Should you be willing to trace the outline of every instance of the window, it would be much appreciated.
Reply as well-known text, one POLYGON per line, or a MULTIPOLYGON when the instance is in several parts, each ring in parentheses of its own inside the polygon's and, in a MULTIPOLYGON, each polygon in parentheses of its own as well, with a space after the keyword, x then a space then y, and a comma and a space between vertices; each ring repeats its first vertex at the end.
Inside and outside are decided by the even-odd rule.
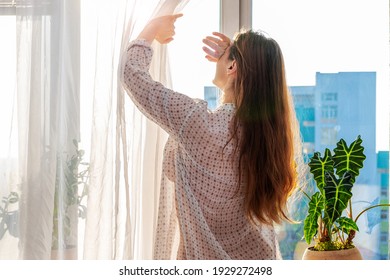
POLYGON ((381 210, 381 219, 387 219, 388 217, 388 210, 381 210))
POLYGON ((337 93, 333 92, 329 92, 331 93, 323 93, 321 94, 322 100, 323 102, 336 101, 337 101, 337 93))
MULTIPOLYGON (((192 11, 182 18, 176 28, 177 38, 170 46, 170 52, 175 54, 170 57, 174 89, 196 98, 204 98, 210 101, 209 107, 215 106, 218 94, 211 81, 214 76, 215 65, 204 59, 201 39, 213 31, 221 30, 230 36, 242 26, 263 30, 278 41, 284 53, 288 81, 293 94, 304 139, 304 151, 309 155, 325 146, 333 147, 334 143, 341 137, 350 138, 362 133, 368 157, 366 164, 368 171, 364 178, 373 178, 360 184, 359 200, 372 201, 378 197, 382 201, 389 201, 389 168, 388 164, 389 146, 388 107, 389 103, 388 88, 389 81, 388 18, 388 5, 387 1, 323 0, 316 1, 306 0, 239 0, 192 0, 185 9, 192 11), (327 122, 322 124, 321 119, 331 119, 337 121, 331 125, 327 122), (200 23, 194 29, 193 22, 200 23), (376 160, 385 157, 380 163, 376 160), (361 33, 366 37, 363 41, 361 33)), ((0 80, 1 92, 15 92, 16 39, 15 0, 0 0, 0 28, 2 36, 0 47, 0 80)), ((379 243, 378 248, 372 247, 365 258, 388 259, 388 241, 389 222, 388 212, 381 211, 379 217, 381 222, 371 228, 372 237, 364 224, 361 229, 362 237, 359 241, 364 248, 366 244, 379 243)), ((299 246, 303 230, 297 225, 284 229, 281 246, 284 259, 300 258, 299 246)), ((5 158, 9 153, 8 147, 9 125, 11 120, 0 121, 0 142, 0 171, 5 163, 5 158)), ((3 93, 0 108, 3 118, 10 118, 13 100, 3 93)), ((4 195, 0 188, 0 198, 4 195)), ((4 177, 0 177, 1 184, 4 177)))
POLYGON ((338 136, 337 131, 338 130, 333 127, 323 127, 321 131, 321 144, 324 145, 329 146, 334 145, 338 140, 338 136))
MULTIPOLYGON (((231 36, 242 26, 264 31, 277 40, 281 47, 285 58, 287 77, 293 96, 304 142, 304 151, 308 156, 327 147, 333 149, 340 136, 349 141, 360 133, 363 137, 368 158, 365 163, 365 174, 361 174, 361 191, 356 197, 372 201, 375 197, 367 199, 367 187, 379 197, 388 201, 388 165, 384 166, 377 164, 377 157, 386 156, 388 161, 389 148, 388 111, 389 98, 387 94, 389 81, 388 26, 388 7, 384 1, 374 2, 367 0, 357 2, 352 0, 340 2, 336 0, 326 1, 294 0, 277 0, 273 1, 261 0, 246 1, 214 0, 209 2, 207 9, 203 10, 201 17, 206 13, 213 22, 196 28, 186 43, 182 44, 177 40, 171 49, 176 55, 171 57, 172 71, 174 88, 193 97, 203 98, 209 101, 209 107, 213 106, 217 98, 211 82, 214 75, 214 66, 203 59, 201 50, 200 39, 214 30, 218 30, 219 20, 216 14, 221 14, 221 31, 231 36), (188 48, 200 57, 193 59, 185 56, 188 48), (362 32, 367 35, 367 41, 363 42, 359 39, 362 32), (363 16, 372 18, 369 23, 360 21, 363 16), (183 69, 195 69, 192 73, 183 72, 183 69), (345 36, 346 32, 357 36, 345 36), (332 22, 327 16, 332 14, 332 22), (352 6, 355 12, 349 13, 352 6), (362 53, 368 54, 362 58, 362 53), (340 8, 334 10, 335 5, 340 8), (376 30, 375 34, 370 30, 376 30)), ((281 240, 282 255, 286 259, 299 258, 299 245, 301 241, 303 229, 293 226, 285 231, 286 240, 281 240)), ((388 239, 385 245, 381 242, 367 257, 377 259, 388 258, 388 239)), ((371 236, 362 227, 362 239, 357 241, 365 247, 371 237, 379 241, 379 235, 371 236)), ((388 219, 383 216, 380 222, 381 233, 388 231, 388 219)), ((200 1, 195 5, 194 1, 187 7, 203 9, 206 1, 200 1)), ((181 32, 179 25, 177 33, 181 32)))
MULTIPOLYGON (((312 1, 308 0, 277 0, 273 1, 261 0, 254 0, 252 12, 253 29, 264 31, 277 41, 281 47, 285 59, 287 78, 293 97, 305 144, 304 148, 305 152, 322 151, 326 148, 334 149, 335 144, 341 137, 350 143, 358 134, 362 136, 366 157, 365 166, 359 177, 358 190, 354 194, 355 200, 374 201, 389 201, 388 157, 389 153, 389 115, 388 111, 389 99, 388 91, 389 79, 389 13, 388 1, 376 1, 364 0, 360 1, 348 0, 343 1, 331 0, 312 1), (308 119, 307 109, 314 111, 313 119, 308 119), (313 123, 312 132, 307 131, 307 122, 313 123), (304 136, 313 133, 312 141, 306 141, 304 136), (360 18, 370 19, 363 23, 360 18), (360 40, 363 33, 366 40, 360 40)), ((354 242, 366 252, 363 258, 388 259, 388 245, 389 217, 384 214, 379 217, 379 222, 370 228, 368 223, 360 225, 359 239, 354 242)), ((302 229, 285 226, 284 238, 281 242, 283 258, 294 258, 294 249, 298 257, 302 229)))
POLYGON ((2 96, 2 100, 0 103, 0 112, 2 112, 2 120, 0 123, 0 129, 2 132, 0 136, 0 166, 2 165, 1 161, 8 155, 8 136, 9 136, 12 113, 13 94, 5 94, 8 93, 12 93, 15 91, 16 71, 16 21, 15 16, 8 15, 4 16, 0 16, 0 27, 2 39, 2 43, 0 45, 0 80, 2 96))
POLYGON ((199 1, 190 1, 187 5, 184 12, 187 10, 192 10, 185 15, 176 26, 176 39, 170 46, 170 54, 176 55, 170 55, 171 73, 172 77, 173 89, 190 96, 194 98, 205 99, 205 93, 208 97, 211 93, 211 103, 216 102, 216 91, 212 89, 213 87, 212 81, 214 77, 215 65, 204 58, 204 54, 202 50, 202 39, 206 36, 210 35, 213 31, 218 31, 220 28, 220 18, 219 20, 220 9, 219 0, 203 0, 199 1), (192 28, 195 21, 199 24, 196 28, 192 28), (198 20, 207 17, 207 21, 198 20))
MULTIPOLYGON (((43 128, 39 130, 42 134, 37 137, 29 134, 27 138, 39 138, 44 149, 37 148, 36 160, 40 154, 49 167, 56 166, 55 179, 56 192, 55 196, 53 222, 52 249, 56 249, 54 242, 63 239, 71 240, 72 244, 77 246, 77 231, 78 213, 73 204, 76 198, 77 187, 78 163, 77 159, 79 151, 74 144, 80 133, 79 126, 80 105, 78 101, 79 87, 79 56, 78 39, 80 25, 79 20, 77 1, 69 1, 61 6, 72 10, 72 20, 68 22, 59 16, 59 9, 55 9, 56 1, 45 0, 35 1, 33 5, 27 1, 19 1, 17 6, 16 1, 6 1, 0 0, 0 27, 2 38, 2 42, 0 46, 0 87, 2 94, 2 101, 0 105, 1 118, 0 127, 2 132, 0 136, 0 170, 2 175, 0 179, 0 207, 5 208, 10 212, 0 215, 0 224, 8 223, 7 229, 2 226, 0 230, 0 240, 3 239, 1 244, 17 244, 19 236, 19 221, 20 213, 18 201, 22 186, 26 188, 30 187, 28 179, 22 178, 17 170, 13 170, 14 161, 20 160, 24 155, 19 149, 26 143, 21 143, 22 125, 34 123, 43 128), (63 70, 68 71, 67 76, 71 82, 64 82, 61 86, 68 87, 62 97, 73 100, 61 103, 61 112, 65 112, 73 116, 60 123, 63 127, 63 145, 59 148, 54 148, 55 137, 51 137, 49 126, 58 120, 53 115, 53 105, 57 100, 60 92, 61 75, 63 70), (44 108, 40 113, 24 111, 14 104, 33 104, 32 108, 44 108), (58 218, 59 203, 66 208, 64 217, 58 218), (65 35, 58 30, 63 30, 60 21, 67 22, 66 39, 62 40, 65 35), (68 45, 72 46, 67 49, 71 58, 63 59, 62 52, 68 45), (48 154, 52 152, 56 156, 49 158, 48 154), (56 199, 60 196, 64 199, 60 202, 56 199), (68 236, 60 236, 59 230, 68 236), (18 88, 18 95, 14 94, 18 88)), ((40 167, 39 171, 47 169, 39 161, 36 165, 40 167)), ((17 251, 8 254, 6 258, 14 258, 17 251)), ((26 153, 34 153, 33 148, 29 147, 26 153)))
POLYGON ((323 105, 321 109, 321 115, 322 119, 336 119, 337 117, 337 106, 333 105, 323 105))

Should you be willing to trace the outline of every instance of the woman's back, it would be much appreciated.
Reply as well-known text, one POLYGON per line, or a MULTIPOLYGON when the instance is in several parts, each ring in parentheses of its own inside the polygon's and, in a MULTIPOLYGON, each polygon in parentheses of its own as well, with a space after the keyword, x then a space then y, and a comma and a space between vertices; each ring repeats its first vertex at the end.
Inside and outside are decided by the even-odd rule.
MULTIPOLYGON (((234 151, 234 143, 227 140, 231 138, 231 123, 235 108, 232 104, 224 104, 212 113, 202 110, 196 111, 187 118, 188 122, 183 126, 180 138, 186 145, 175 142, 172 138, 168 140, 164 155, 164 174, 167 176, 164 181, 168 185, 174 182, 176 194, 175 201, 176 206, 173 212, 177 213, 182 237, 180 241, 178 259, 271 259, 278 258, 275 239, 275 233, 271 227, 256 227, 248 221, 244 213, 242 189, 239 188, 237 168, 238 168, 238 158, 234 151), (271 240, 268 244, 265 240, 271 240)), ((160 259, 169 257, 163 254, 169 250, 158 248, 167 246, 163 241, 170 238, 166 236, 164 238, 160 233, 171 234, 166 228, 168 223, 160 223, 156 243, 156 258, 160 259)), ((160 207, 160 216, 169 216, 170 207, 160 207)), ((165 200, 171 196, 162 193, 161 198, 165 200)), ((161 201, 162 205, 166 205, 167 201, 161 201)))

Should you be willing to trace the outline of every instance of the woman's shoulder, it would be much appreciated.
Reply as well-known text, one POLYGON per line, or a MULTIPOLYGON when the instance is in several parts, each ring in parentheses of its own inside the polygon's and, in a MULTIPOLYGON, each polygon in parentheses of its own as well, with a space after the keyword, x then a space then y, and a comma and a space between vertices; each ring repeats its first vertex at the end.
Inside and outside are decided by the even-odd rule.
POLYGON ((224 112, 233 113, 235 110, 235 105, 232 103, 224 103, 219 105, 218 105, 214 111, 215 113, 224 112))

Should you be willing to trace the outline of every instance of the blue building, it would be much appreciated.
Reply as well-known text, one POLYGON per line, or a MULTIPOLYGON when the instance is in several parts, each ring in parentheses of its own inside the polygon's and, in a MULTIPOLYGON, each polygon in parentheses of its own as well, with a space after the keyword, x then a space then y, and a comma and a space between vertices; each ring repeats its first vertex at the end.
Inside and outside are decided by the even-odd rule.
POLYGON ((301 135, 303 140, 303 147, 304 153, 310 157, 312 156, 316 148, 315 145, 315 134, 316 130, 315 113, 315 86, 297 86, 293 87, 289 87, 293 95, 295 109, 300 128, 301 135))
POLYGON ((323 151, 327 148, 333 149, 336 143, 340 138, 344 138, 348 144, 351 142, 359 135, 361 135, 367 158, 365 162, 365 167, 357 179, 357 183, 371 185, 376 184, 377 171, 376 168, 376 72, 356 72, 322 73, 316 72, 316 84, 313 86, 296 86, 290 87, 293 97, 296 111, 299 122, 304 143, 304 152, 310 156, 314 151, 323 151))
MULTIPOLYGON (((378 151, 377 164, 378 175, 379 180, 378 184, 380 187, 380 203, 389 203, 389 151, 378 151)), ((379 259, 389 259, 389 246, 388 242, 389 238, 389 207, 379 209, 380 220, 381 220, 380 226, 379 249, 379 259)))
POLYGON ((219 91, 217 87, 213 86, 205 86, 204 89, 204 101, 205 99, 208 103, 208 108, 212 110, 216 109, 218 105, 219 95, 219 91))

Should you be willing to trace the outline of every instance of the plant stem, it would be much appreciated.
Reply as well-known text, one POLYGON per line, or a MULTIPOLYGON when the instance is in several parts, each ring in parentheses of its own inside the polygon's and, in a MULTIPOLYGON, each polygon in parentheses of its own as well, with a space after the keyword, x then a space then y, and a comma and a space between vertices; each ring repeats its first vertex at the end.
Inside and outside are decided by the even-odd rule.
POLYGON ((309 199, 310 202, 311 198, 305 191, 304 192, 302 188, 301 187, 300 189, 305 196, 309 199))
POLYGON ((320 234, 319 238, 320 240, 322 239, 324 235, 323 230, 323 226, 322 228, 323 224, 323 221, 321 216, 320 215, 319 222, 319 234, 320 234))
POLYGON ((374 205, 367 208, 361 211, 357 216, 355 220, 355 224, 356 223, 359 217, 365 212, 371 209, 378 207, 390 207, 390 204, 376 204, 378 205, 374 205))
POLYGON ((353 219, 353 214, 352 207, 352 203, 351 198, 348 203, 349 205, 349 213, 350 219, 354 220, 353 219))
POLYGON ((342 243, 345 244, 345 241, 344 234, 341 230, 337 229, 337 234, 342 243))

